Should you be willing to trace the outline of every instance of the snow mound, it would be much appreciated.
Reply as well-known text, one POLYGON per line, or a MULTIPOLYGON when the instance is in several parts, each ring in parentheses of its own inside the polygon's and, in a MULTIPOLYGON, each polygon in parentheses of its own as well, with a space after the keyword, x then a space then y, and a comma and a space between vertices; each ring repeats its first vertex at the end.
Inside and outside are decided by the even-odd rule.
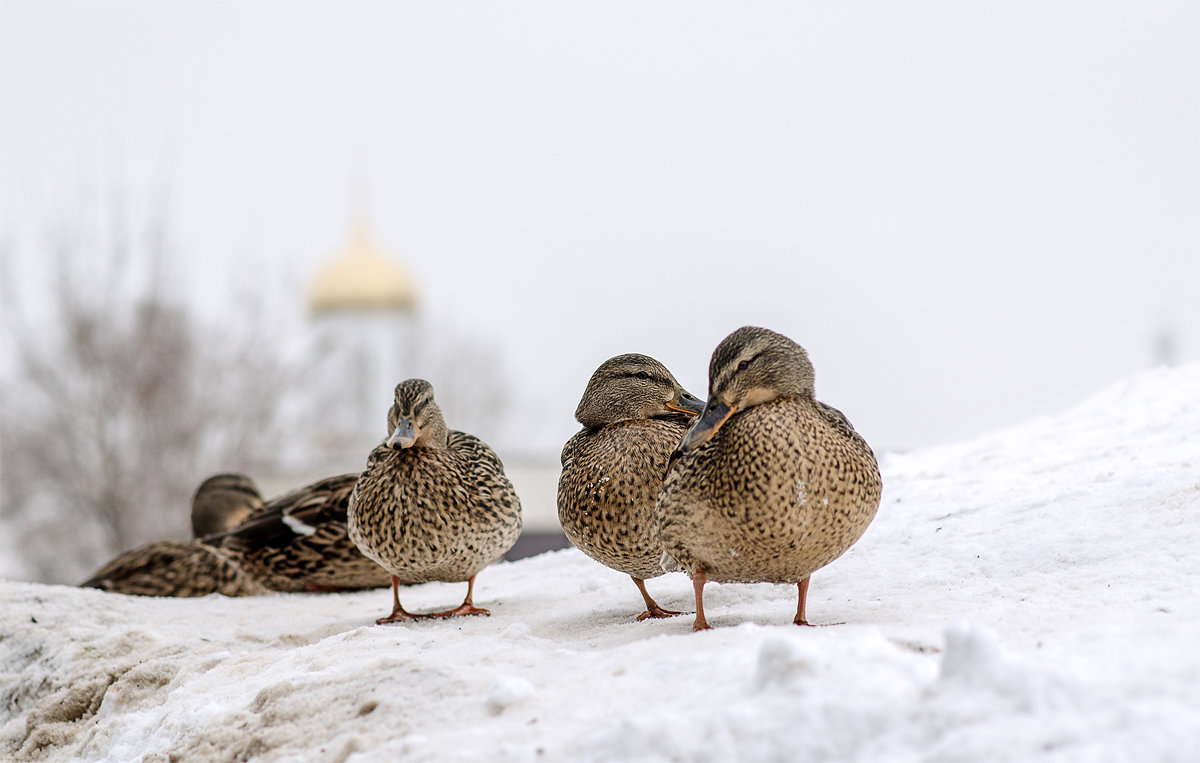
MULTIPOLYGON (((495 566, 480 574, 475 597, 493 616, 379 627, 372 621, 390 608, 390 592, 181 600, 126 597, 70 587, 0 582, 0 758, 17 760, 514 761, 553 760, 1195 760, 1200 752, 1200 658, 1192 644, 1200 625, 1200 366, 1146 373, 1063 413, 965 443, 883 458, 885 493, 877 520, 857 546, 814 577, 808 604, 812 628, 791 626, 795 586, 711 585, 705 595, 712 631, 692 634, 689 617, 634 622, 642 602, 629 579, 568 550, 495 566)), ((410 589, 405 605, 430 611, 460 601, 466 586, 431 584, 410 589)), ((691 609, 691 585, 676 573, 648 581, 654 597, 669 608, 691 609)))

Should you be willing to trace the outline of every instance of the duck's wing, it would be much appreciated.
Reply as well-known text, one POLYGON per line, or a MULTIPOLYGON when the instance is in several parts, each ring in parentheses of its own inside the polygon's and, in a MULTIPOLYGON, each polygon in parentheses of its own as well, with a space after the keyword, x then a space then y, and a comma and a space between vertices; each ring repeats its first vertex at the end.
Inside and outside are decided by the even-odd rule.
POLYGON ((448 448, 461 454, 473 464, 478 464, 483 468, 488 468, 503 472, 503 465, 493 449, 476 436, 456 430, 449 430, 447 441, 448 448))
POLYGON ((577 456, 582 448, 586 447, 589 437, 589 435, 596 430, 584 428, 571 437, 565 444, 560 455, 560 466, 565 470, 570 464, 577 456))
POLYGON ((868 451, 872 450, 865 439, 858 433, 845 415, 839 410, 820 401, 816 401, 817 410, 826 421, 841 434, 857 443, 868 451))
POLYGON ((521 509, 520 502, 516 492, 505 473, 503 464, 494 451, 485 443, 476 436, 451 429, 448 434, 448 447, 463 456, 476 486, 486 498, 489 508, 503 515, 517 517, 518 525, 521 509))
POLYGON ((299 539, 313 535, 323 526, 332 523, 344 529, 349 498, 358 477, 356 472, 326 479, 293 491, 271 501, 260 511, 234 529, 202 538, 204 543, 246 553, 262 549, 280 549, 291 545, 299 539))
POLYGON ((349 537, 347 529, 347 510, 350 498, 359 475, 354 473, 326 479, 287 494, 270 502, 264 510, 234 530, 205 538, 204 542, 215 546, 235 559, 243 569, 271 590, 324 592, 378 587, 388 585, 387 572, 361 554, 349 537))

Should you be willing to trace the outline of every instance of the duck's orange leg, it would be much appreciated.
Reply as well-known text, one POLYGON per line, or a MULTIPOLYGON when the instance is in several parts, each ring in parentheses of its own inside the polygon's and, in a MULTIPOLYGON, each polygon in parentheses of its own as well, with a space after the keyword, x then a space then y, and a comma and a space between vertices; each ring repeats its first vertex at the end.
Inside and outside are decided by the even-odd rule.
POLYGON ((653 600, 649 594, 642 579, 630 576, 639 590, 644 599, 647 609, 637 617, 637 621, 642 621, 651 618, 665 618, 681 614, 681 612, 673 611, 664 609, 653 600))
POLYGON ((403 609, 398 598, 398 590, 399 580, 394 576, 390 576, 392 585, 393 595, 393 610, 390 615, 376 620, 376 624, 386 624, 421 619, 430 617, 430 615, 423 615, 410 613, 403 609))
POLYGON ((810 581, 810 577, 806 577, 798 583, 798 606, 796 615, 794 620, 794 624, 804 626, 812 625, 806 620, 806 600, 810 581))
POLYGON ((697 631, 711 629, 706 620, 704 613, 702 595, 704 586, 707 581, 707 578, 702 568, 696 567, 692 574, 696 605, 696 616, 693 625, 693 631, 697 631))
POLYGON ((473 605, 473 588, 475 577, 473 574, 468 581, 468 591, 466 597, 461 605, 454 609, 428 615, 428 617, 448 618, 450 617, 474 615, 490 615, 488 609, 478 608, 473 605))

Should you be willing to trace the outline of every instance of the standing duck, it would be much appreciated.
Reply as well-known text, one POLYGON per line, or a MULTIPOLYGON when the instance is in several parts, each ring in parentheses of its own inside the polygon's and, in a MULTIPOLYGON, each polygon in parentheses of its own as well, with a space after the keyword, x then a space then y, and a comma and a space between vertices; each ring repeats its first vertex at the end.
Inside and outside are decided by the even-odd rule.
POLYGON ((389 573, 393 591, 393 612, 377 621, 381 624, 430 617, 488 614, 487 610, 473 606, 473 587, 476 573, 501 557, 516 542, 521 530, 521 504, 495 453, 477 437, 447 428, 428 381, 412 378, 397 385, 388 415, 389 438, 369 454, 366 470, 360 475, 348 507, 348 535, 365 556, 375 561, 389 573), (468 583, 467 595, 458 608, 430 614, 416 614, 405 611, 399 602, 398 585, 434 581, 468 583))
MULTIPOLYGON (((106 564, 80 586, 131 595, 193 597, 217 593, 229 596, 244 596, 266 593, 270 590, 242 569, 226 554, 216 548, 194 541, 165 541, 150 543, 121 554, 106 564)), ((234 526, 264 505, 262 498, 251 479, 242 474, 219 474, 204 480, 193 495, 191 521, 197 535, 234 526)))
POLYGON ((805 604, 811 573, 835 560, 862 535, 878 510, 883 482, 872 450, 840 411, 814 399, 814 370, 805 350, 789 338, 763 328, 742 327, 725 338, 711 355, 708 406, 681 443, 655 507, 656 524, 665 552, 664 567, 680 566, 692 576, 697 610, 693 630, 708 629, 701 598, 705 581, 794 583, 799 587, 795 624, 806 625, 805 604))
POLYGON ((561 454, 562 469, 557 496, 559 520, 568 539, 587 556, 611 568, 629 575, 645 600, 646 609, 637 619, 669 617, 681 613, 663 609, 650 597, 643 580, 664 574, 660 562, 663 550, 654 527, 654 504, 666 472, 669 457, 705 404, 683 389, 666 367, 653 358, 639 354, 625 354, 607 360, 593 373, 574 415, 584 428, 568 440, 561 454))

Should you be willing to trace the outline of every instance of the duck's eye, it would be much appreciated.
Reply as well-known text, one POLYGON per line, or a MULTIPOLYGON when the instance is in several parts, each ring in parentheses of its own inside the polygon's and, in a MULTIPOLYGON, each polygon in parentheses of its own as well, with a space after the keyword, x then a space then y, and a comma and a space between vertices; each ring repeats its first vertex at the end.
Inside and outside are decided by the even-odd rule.
POLYGON ((748 366, 750 362, 749 360, 744 360, 738 363, 737 370, 740 371, 744 371, 748 366))
POLYGON ((635 376, 639 379, 648 379, 650 378, 648 373, 644 371, 638 371, 635 376))

